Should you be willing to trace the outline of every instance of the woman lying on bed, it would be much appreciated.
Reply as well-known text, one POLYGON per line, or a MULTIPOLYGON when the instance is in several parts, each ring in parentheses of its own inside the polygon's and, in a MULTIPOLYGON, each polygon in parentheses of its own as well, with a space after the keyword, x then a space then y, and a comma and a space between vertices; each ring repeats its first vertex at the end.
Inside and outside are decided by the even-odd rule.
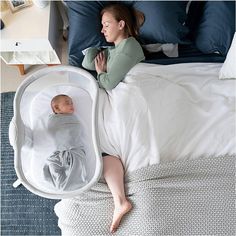
MULTIPOLYGON (((104 35, 107 42, 114 43, 114 47, 107 48, 105 51, 98 48, 89 48, 86 53, 85 57, 82 64, 84 68, 91 70, 96 70, 98 82, 100 87, 110 90, 117 86, 124 78, 127 73, 131 68, 144 59, 144 53, 139 43, 135 38, 138 32, 138 24, 135 22, 140 22, 144 20, 142 13, 134 14, 132 18, 132 12, 126 6, 118 4, 113 4, 104 8, 101 13, 102 19, 102 29, 101 31, 104 35), (136 16, 140 16, 138 20, 136 16)), ((104 167, 103 174, 113 196, 115 208, 114 210, 113 219, 110 229, 113 233, 117 228, 124 214, 128 213, 132 208, 131 203, 126 199, 124 187, 124 170, 120 158, 103 153, 104 159, 103 158, 104 167)))
POLYGON ((131 12, 126 6, 119 4, 114 4, 108 6, 103 9, 101 13, 102 19, 102 28, 101 32, 105 35, 106 41, 110 43, 114 43, 114 47, 109 47, 103 51, 99 48, 89 48, 86 52, 82 65, 85 68, 89 70, 96 70, 99 86, 105 89, 110 90, 117 86, 121 80, 122 81, 129 70, 138 63, 145 59, 143 51, 141 46, 136 39, 138 31, 139 26, 143 23, 144 19, 143 15, 139 12, 135 12, 133 18, 131 12), (138 20, 134 20, 135 17, 136 16, 140 18, 138 20))

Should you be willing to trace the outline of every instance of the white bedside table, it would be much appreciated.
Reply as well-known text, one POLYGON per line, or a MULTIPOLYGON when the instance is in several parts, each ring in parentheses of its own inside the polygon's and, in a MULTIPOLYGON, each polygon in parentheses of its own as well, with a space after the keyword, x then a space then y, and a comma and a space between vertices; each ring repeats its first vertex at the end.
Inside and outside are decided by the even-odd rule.
POLYGON ((49 5, 42 9, 38 8, 34 5, 24 8, 18 12, 12 13, 10 10, 3 12, 1 17, 5 25, 5 27, 0 31, 1 37, 1 42, 0 47, 1 57, 6 64, 19 66, 18 67, 22 75, 25 73, 24 68, 24 64, 34 65, 37 64, 43 64, 52 65, 61 64, 59 55, 61 55, 61 51, 59 43, 60 42, 59 37, 62 37, 62 21, 58 10, 56 1, 50 1, 49 5))

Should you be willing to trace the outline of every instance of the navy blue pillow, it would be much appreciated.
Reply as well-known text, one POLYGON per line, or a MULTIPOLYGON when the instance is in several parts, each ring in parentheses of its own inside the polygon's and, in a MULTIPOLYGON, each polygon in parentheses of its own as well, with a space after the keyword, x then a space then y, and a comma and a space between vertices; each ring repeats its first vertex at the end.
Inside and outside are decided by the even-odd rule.
POLYGON ((227 53, 231 44, 232 39, 235 31, 235 1, 207 1, 203 7, 203 13, 201 18, 199 24, 194 33, 194 40, 197 47, 201 52, 206 53, 211 53, 218 52, 222 55, 225 56, 227 53))
POLYGON ((134 8, 144 13, 145 17, 145 21, 143 25, 140 30, 140 40, 143 44, 164 43, 189 43, 186 39, 188 32, 188 28, 184 24, 187 17, 186 11, 187 1, 138 1, 133 4, 134 8))
POLYGON ((100 11, 111 2, 105 1, 67 1, 66 3, 68 7, 69 25, 68 49, 69 55, 69 64, 76 66, 81 66, 83 58, 82 50, 89 47, 93 46, 97 46, 108 45, 106 41, 101 32, 100 11))

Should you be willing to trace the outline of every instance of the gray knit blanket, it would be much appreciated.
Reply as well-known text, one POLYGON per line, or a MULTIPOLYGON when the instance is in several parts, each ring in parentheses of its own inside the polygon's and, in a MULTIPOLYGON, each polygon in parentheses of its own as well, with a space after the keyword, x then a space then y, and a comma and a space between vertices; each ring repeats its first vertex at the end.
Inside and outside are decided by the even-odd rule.
MULTIPOLYGON (((194 160, 177 161, 169 163, 149 166, 135 171, 126 176, 125 181, 127 195, 133 206, 132 211, 125 215, 121 222, 120 226, 114 235, 144 235, 235 235, 235 164, 236 156, 226 156, 216 157, 204 157, 194 160)), ((113 200, 107 185, 102 181, 97 184, 89 191, 76 198, 72 199, 63 200, 55 205, 55 211, 59 219, 58 224, 62 231, 62 235, 70 236, 89 235, 110 235, 109 231, 109 227, 112 220, 113 208, 113 200)))

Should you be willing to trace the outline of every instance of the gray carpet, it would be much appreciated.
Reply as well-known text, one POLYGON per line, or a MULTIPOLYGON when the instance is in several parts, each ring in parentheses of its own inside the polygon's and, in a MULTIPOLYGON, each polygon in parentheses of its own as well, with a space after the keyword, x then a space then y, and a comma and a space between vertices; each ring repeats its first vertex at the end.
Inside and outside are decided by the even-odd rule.
POLYGON ((57 218, 54 212, 54 206, 57 201, 43 198, 35 195, 30 192, 22 185, 15 189, 12 186, 13 182, 17 179, 14 168, 14 153, 12 148, 9 143, 8 132, 9 124, 13 116, 13 106, 14 92, 1 93, 1 235, 50 235, 60 235, 61 233, 57 225, 57 218))

